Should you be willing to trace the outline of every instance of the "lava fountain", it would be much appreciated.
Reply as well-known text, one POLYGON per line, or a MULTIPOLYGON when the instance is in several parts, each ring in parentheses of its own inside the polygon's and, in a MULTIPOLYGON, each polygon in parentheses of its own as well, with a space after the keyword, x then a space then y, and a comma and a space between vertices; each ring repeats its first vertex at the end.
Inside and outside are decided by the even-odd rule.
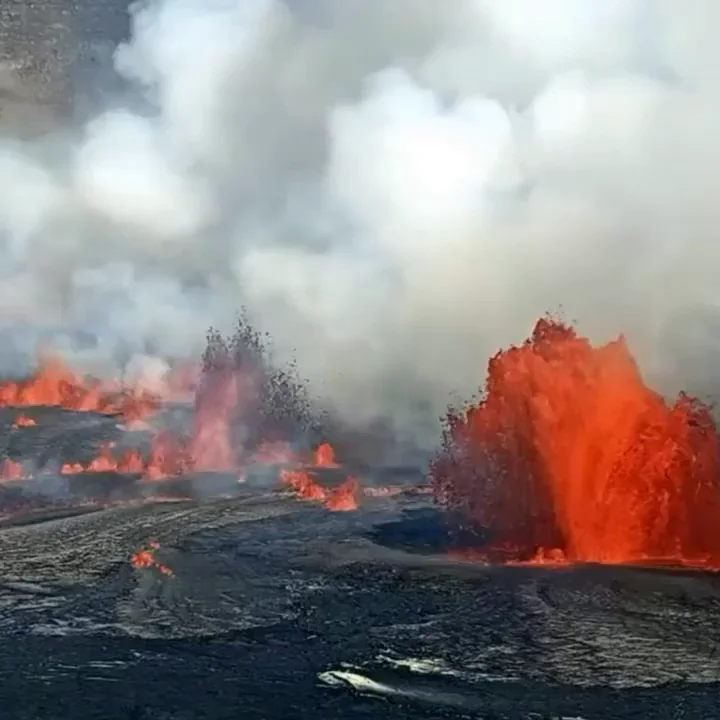
POLYGON ((709 407, 682 393, 672 405, 646 386, 623 338, 596 348, 567 325, 548 318, 539 320, 530 338, 521 345, 501 351, 489 361, 486 385, 478 403, 462 411, 451 409, 447 415, 443 444, 430 469, 437 501, 456 516, 485 531, 489 548, 509 550, 515 559, 563 557, 572 562, 626 563, 631 562, 659 562, 720 567, 720 442, 709 407))

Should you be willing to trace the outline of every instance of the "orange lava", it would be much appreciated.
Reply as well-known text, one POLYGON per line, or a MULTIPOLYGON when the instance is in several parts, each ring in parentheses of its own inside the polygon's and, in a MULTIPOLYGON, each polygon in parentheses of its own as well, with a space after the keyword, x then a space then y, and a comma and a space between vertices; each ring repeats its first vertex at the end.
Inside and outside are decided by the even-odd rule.
MULTIPOLYGON (((181 476, 192 471, 206 469, 210 463, 198 468, 192 456, 192 445, 187 445, 169 433, 156 433, 151 439, 149 455, 145 457, 137 449, 127 449, 116 457, 113 451, 115 443, 108 442, 101 444, 97 455, 88 463, 66 463, 61 466, 60 473, 67 474, 115 472, 140 475, 144 481, 155 482, 181 476)), ((313 478, 299 456, 285 443, 268 443, 261 446, 249 459, 250 463, 273 465, 278 464, 293 465, 296 469, 282 469, 279 474, 281 482, 290 487, 301 499, 325 500, 328 494, 313 478)), ((245 466, 229 462, 220 464, 219 470, 244 473, 245 466)), ((8 473, 15 479, 20 479, 13 467, 8 473)), ((315 456, 308 468, 314 467, 315 456)), ((208 459, 213 455, 208 453, 208 459)))
POLYGON ((328 443, 322 443, 315 449, 315 465, 318 467, 331 468, 335 468, 339 467, 336 461, 333 447, 328 443))
POLYGON ((444 447, 432 464, 431 473, 437 500, 460 518, 486 530, 491 547, 516 547, 515 560, 585 561, 606 563, 665 562, 698 566, 720 566, 720 442, 709 407, 683 394, 671 405, 645 385, 623 338, 596 348, 566 325, 542 318, 525 344, 498 353, 490 362, 482 401, 463 412, 449 412, 444 447))
POLYGON ((138 450, 134 449, 128 449, 119 457, 117 464, 117 471, 122 473, 131 474, 138 474, 145 471, 145 464, 142 456, 138 450))
POLYGON ((153 541, 148 544, 148 547, 135 552, 130 558, 130 563, 132 567, 136 569, 149 568, 154 568, 162 574, 171 577, 175 575, 170 568, 156 560, 154 556, 154 551, 160 548, 159 543, 153 541))
POLYGON ((326 509, 332 511, 352 511, 357 509, 358 505, 356 497, 359 489, 359 484, 356 478, 349 477, 333 490, 329 490, 318 484, 309 471, 304 469, 296 470, 281 470, 280 475, 281 481, 291 489, 297 497, 301 499, 321 502, 326 509))
POLYGON ((103 382, 94 378, 81 378, 70 370, 60 359, 47 356, 40 358, 37 369, 27 378, 19 381, 0 381, 0 406, 57 406, 76 411, 93 411, 108 414, 119 414, 129 421, 136 420, 153 413, 157 408, 160 399, 143 390, 121 387, 117 383, 103 382))
POLYGON ((511 566, 533 566, 560 567, 568 565, 568 560, 563 551, 559 549, 552 549, 538 548, 532 556, 523 555, 522 550, 515 547, 497 547, 487 551, 474 548, 457 549, 450 551, 449 556, 455 561, 485 564, 496 564, 500 563, 511 566), (525 559, 517 559, 521 556, 525 559))
POLYGON ((333 492, 324 502, 324 507, 331 511, 336 511, 344 512, 357 510, 358 506, 356 495, 358 491, 359 484, 356 478, 349 477, 340 485, 333 492))
POLYGON ((37 424, 35 420, 23 414, 19 414, 15 419, 12 426, 13 428, 32 427, 36 426, 37 424))
POLYGON ((78 463, 66 463, 62 465, 60 470, 61 474, 78 474, 86 471, 86 468, 82 464, 78 463))
POLYGON ((24 479, 25 474, 20 463, 9 458, 5 458, 0 465, 0 481, 10 482, 24 479))
POLYGON ((280 480, 289 487, 299 498, 307 500, 315 500, 324 501, 327 496, 325 489, 316 482, 306 470, 282 470, 280 473, 280 480))
POLYGON ((110 450, 113 447, 112 443, 103 443, 98 454, 90 463, 86 468, 88 472, 111 472, 117 470, 117 463, 113 457, 110 450))
POLYGON ((151 439, 151 450, 149 459, 143 470, 143 479, 150 481, 155 481, 177 476, 187 472, 191 465, 187 449, 174 437, 168 433, 158 433, 151 439))
POLYGON ((232 413, 242 401, 243 386, 238 375, 233 368, 220 368, 206 375, 198 389, 195 399, 193 432, 190 450, 193 468, 200 471, 215 471, 224 472, 233 470, 236 465, 234 453, 231 445, 229 424, 232 413))

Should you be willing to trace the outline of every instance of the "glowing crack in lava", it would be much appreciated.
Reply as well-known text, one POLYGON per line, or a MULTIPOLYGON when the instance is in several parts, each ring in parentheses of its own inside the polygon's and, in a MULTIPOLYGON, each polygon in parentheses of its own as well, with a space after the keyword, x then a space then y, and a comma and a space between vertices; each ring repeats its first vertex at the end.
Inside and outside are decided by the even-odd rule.
POLYGON ((457 517, 486 532, 489 551, 508 551, 513 559, 558 560, 610 563, 657 562, 720 567, 720 443, 709 407, 683 394, 671 405, 645 385, 623 338, 596 348, 570 327, 550 318, 540 320, 526 343, 500 352, 490 360, 485 390, 479 403, 463 411, 449 410, 443 447, 430 468, 436 499, 457 517))

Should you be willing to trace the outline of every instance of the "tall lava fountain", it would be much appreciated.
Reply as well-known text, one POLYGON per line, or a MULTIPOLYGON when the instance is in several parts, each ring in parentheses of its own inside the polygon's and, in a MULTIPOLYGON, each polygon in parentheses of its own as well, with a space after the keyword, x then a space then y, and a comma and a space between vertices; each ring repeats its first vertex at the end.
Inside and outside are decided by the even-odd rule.
POLYGON ((671 405, 646 386, 623 338, 596 348, 570 327, 550 319, 541 319, 525 344, 499 352, 489 363, 485 391, 479 403, 463 412, 451 411, 448 415, 443 449, 436 458, 431 471, 439 502, 488 532, 491 545, 511 550, 518 558, 543 557, 551 550, 569 560, 612 563, 658 561, 708 565, 720 565, 720 441, 709 407, 683 394, 671 405))

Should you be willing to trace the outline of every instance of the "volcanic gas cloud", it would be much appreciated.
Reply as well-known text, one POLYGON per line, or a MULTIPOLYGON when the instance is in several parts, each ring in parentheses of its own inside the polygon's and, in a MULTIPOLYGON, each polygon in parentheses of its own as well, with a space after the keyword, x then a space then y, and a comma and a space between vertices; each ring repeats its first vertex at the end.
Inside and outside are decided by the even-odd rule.
POLYGON ((465 521, 486 531, 489 548, 509 552, 514 559, 554 559, 614 563, 658 561, 720 567, 720 463, 718 435, 709 407, 683 394, 671 405, 645 385, 623 338, 597 348, 568 326, 551 319, 541 319, 525 344, 499 352, 489 363, 486 385, 479 403, 463 411, 451 410, 447 417, 443 447, 431 467, 437 500, 465 521))

